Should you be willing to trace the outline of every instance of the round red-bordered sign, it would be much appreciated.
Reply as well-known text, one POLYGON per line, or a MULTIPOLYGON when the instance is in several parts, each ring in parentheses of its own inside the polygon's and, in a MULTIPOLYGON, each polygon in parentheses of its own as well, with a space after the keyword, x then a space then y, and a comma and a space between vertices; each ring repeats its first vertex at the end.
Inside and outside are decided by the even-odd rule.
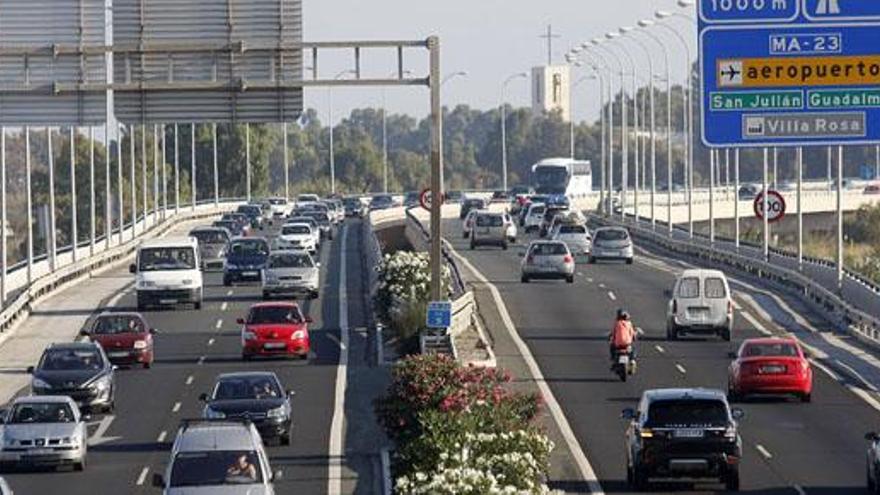
POLYGON ((431 188, 425 188, 420 195, 420 204, 422 208, 428 211, 432 210, 431 209, 432 197, 431 188))
MULTIPOLYGON (((767 205, 768 209, 768 223, 773 223, 781 220, 784 218, 786 211, 786 203, 784 197, 777 191, 771 189, 768 193, 769 200, 767 205)), ((762 192, 756 196, 753 204, 755 215, 759 220, 763 220, 763 205, 764 193, 762 192)))

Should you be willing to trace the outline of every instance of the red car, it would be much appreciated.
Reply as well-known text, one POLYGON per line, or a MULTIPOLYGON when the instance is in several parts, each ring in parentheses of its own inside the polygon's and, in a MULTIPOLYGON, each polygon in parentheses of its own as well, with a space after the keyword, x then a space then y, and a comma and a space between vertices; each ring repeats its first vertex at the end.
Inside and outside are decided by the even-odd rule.
POLYGON ((811 398, 813 377, 811 366, 798 342, 788 338, 757 338, 744 341, 729 368, 728 394, 731 401, 753 394, 786 395, 790 394, 798 397, 804 402, 809 402, 811 398))
POLYGON ((115 313, 105 312, 96 317, 89 328, 82 331, 82 335, 101 345, 111 363, 115 365, 141 365, 145 368, 150 368, 154 361, 154 347, 153 336, 157 333, 155 329, 151 328, 145 319, 140 313, 132 312, 121 312, 115 313))
POLYGON ((311 318, 303 315, 298 305, 292 302, 266 302, 253 305, 250 309, 246 320, 239 318, 238 323, 243 325, 241 334, 243 359, 248 360, 255 356, 297 356, 303 359, 307 359, 310 349, 308 324, 312 322, 311 318))

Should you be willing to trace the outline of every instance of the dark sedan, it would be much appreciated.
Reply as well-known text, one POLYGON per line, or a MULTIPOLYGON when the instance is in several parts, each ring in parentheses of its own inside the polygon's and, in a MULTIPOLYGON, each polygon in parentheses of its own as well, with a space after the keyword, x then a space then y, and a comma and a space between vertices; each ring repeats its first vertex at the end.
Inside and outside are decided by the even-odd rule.
POLYGON ((233 239, 230 244, 226 257, 226 263, 224 270, 223 282, 226 287, 233 283, 250 281, 257 282, 261 281, 261 272, 269 256, 270 248, 267 239, 250 237, 233 239))
POLYGON ((65 395, 71 397, 82 409, 113 411, 115 402, 115 366, 112 365, 99 344, 95 342, 79 342, 75 343, 53 344, 46 348, 37 366, 28 368, 28 372, 32 375, 31 387, 33 395, 65 395))
POLYGON ((211 394, 203 394, 199 397, 205 404, 203 416, 208 419, 234 419, 245 418, 251 420, 264 439, 278 439, 282 445, 290 445, 292 422, 291 398, 295 392, 285 390, 274 372, 238 372, 218 375, 217 381, 211 394))

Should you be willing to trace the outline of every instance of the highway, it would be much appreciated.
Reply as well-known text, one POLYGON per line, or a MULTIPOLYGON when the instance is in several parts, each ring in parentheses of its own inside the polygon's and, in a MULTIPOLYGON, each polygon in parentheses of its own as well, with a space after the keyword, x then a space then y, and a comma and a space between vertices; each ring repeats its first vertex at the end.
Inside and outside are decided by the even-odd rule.
MULTIPOLYGON (((528 345, 606 493, 630 492, 625 482, 624 421, 619 419, 622 408, 635 407, 643 389, 670 387, 726 387, 728 352, 734 350, 742 338, 759 337, 774 326, 737 311, 734 342, 729 344, 715 339, 688 339, 676 342, 665 341, 665 290, 671 287, 678 264, 638 256, 635 265, 614 264, 580 265, 574 286, 554 281, 523 284, 519 282, 519 246, 505 252, 491 248, 471 252, 460 238, 459 221, 450 221, 445 224, 447 240, 499 290, 519 334, 528 345), (610 329, 616 308, 626 307, 644 333, 639 348, 639 370, 633 380, 623 384, 609 371, 606 336, 610 329)), ((866 432, 878 426, 878 411, 816 367, 812 404, 781 400, 754 400, 741 405, 746 413, 741 429, 744 445, 744 459, 741 468, 743 492, 767 494, 833 494, 864 493, 866 432)), ((677 485, 659 485, 659 492, 691 488, 677 485)), ((699 485, 696 491, 720 489, 720 485, 699 485)), ((563 487, 566 480, 550 480, 563 487)))
MULTIPOLYGON (((180 418, 200 417, 201 406, 197 396, 210 391, 219 373, 243 370, 270 370, 277 373, 285 387, 295 391, 293 436, 289 448, 270 444, 268 449, 273 468, 283 470, 283 479, 275 484, 277 493, 323 493, 327 492, 331 422, 337 407, 336 396, 337 373, 340 356, 340 312, 345 310, 349 326, 364 326, 362 290, 362 261, 358 255, 360 230, 357 223, 349 223, 337 232, 336 241, 325 243, 320 256, 322 266, 320 299, 302 303, 304 313, 315 318, 310 327, 312 354, 309 360, 260 360, 242 362, 237 318, 244 317, 249 306, 261 299, 258 286, 223 287, 221 273, 207 273, 205 281, 204 305, 201 311, 184 309, 144 312, 148 320, 160 333, 156 338, 156 361, 152 369, 122 369, 118 371, 116 410, 113 415, 96 415, 92 420, 88 466, 83 473, 71 472, 20 471, 2 473, 17 494, 120 494, 159 493, 151 484, 152 473, 163 472, 180 418), (346 286, 339 290, 343 271, 346 286), (343 250, 347 255, 342 270, 343 250)), ((108 302, 109 310, 134 310, 134 295, 130 290, 108 302)), ((130 276, 123 267, 114 271, 113 276, 130 276)), ((69 290, 89 290, 88 282, 69 290)), ((277 230, 268 230, 265 234, 274 235, 277 230)))

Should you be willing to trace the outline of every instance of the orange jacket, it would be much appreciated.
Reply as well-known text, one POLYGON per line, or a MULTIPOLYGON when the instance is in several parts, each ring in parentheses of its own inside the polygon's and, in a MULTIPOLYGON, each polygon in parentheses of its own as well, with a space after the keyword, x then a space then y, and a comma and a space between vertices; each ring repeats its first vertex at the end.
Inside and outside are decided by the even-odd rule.
POLYGON ((617 320, 615 323, 610 340, 613 345, 618 348, 626 347, 631 345, 635 339, 635 331, 632 323, 628 320, 617 320))

